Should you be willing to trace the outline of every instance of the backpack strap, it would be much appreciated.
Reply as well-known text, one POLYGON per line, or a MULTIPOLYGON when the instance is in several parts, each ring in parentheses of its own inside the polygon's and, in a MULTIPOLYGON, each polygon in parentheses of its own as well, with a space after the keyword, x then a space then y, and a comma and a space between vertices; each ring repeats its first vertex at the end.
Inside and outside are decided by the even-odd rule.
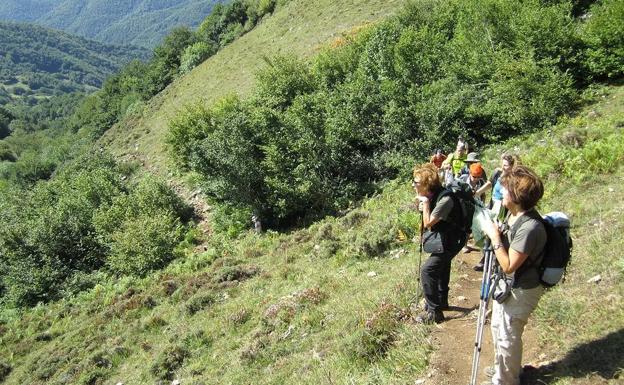
MULTIPOLYGON (((531 219, 537 220, 545 226, 545 221, 539 214, 535 209, 531 209, 518 218, 515 223, 511 226, 509 230, 510 234, 510 238, 513 239, 516 233, 522 225, 526 222, 531 219)), ((524 271, 529 268, 533 267, 538 268, 541 263, 541 259, 532 260, 527 257, 527 260, 518 270, 524 271), (528 264, 524 267, 527 262, 528 260, 528 264)), ((507 221, 511 213, 509 213, 506 220, 507 221)))
POLYGON ((434 203, 431 208, 432 212, 441 199, 448 196, 452 199, 453 203, 453 208, 450 214, 450 218, 447 220, 442 220, 432 227, 432 231, 440 232, 459 231, 463 231, 458 223, 461 217, 461 208, 459 200, 451 190, 447 188, 443 188, 432 201, 434 203))
POLYGON ((494 184, 495 185, 502 174, 502 169, 498 168, 496 168, 494 173, 492 177, 492 189, 494 188, 494 184))

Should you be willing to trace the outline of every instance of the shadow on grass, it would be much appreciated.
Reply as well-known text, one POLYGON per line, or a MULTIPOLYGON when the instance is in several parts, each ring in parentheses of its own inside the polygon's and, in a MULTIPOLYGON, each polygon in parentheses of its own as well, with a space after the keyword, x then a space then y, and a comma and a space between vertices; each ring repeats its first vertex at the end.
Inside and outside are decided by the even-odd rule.
POLYGON ((624 328, 609 334, 600 339, 589 342, 579 345, 574 348, 563 358, 546 366, 536 367, 525 367, 522 384, 529 385, 550 384, 563 377, 579 378, 583 378, 589 375, 598 376, 606 380, 622 377, 624 369, 624 328))

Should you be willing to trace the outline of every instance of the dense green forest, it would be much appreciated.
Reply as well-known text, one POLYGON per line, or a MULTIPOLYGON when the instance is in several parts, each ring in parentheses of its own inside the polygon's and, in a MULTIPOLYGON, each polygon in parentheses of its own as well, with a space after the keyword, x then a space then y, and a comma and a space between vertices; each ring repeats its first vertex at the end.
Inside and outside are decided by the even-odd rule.
POLYGON ((101 87, 105 79, 133 60, 146 60, 149 56, 149 51, 135 47, 107 45, 57 31, 30 24, 0 22, 0 92, 0 103, 5 104, 14 99, 23 99, 32 104, 39 98, 76 92, 86 92, 93 91, 101 87))
POLYGON ((220 0, 185 0, 163 1, 135 0, 129 1, 79 0, 4 0, 0 6, 0 20, 6 20, 35 23, 110 44, 135 45, 151 48, 155 47, 173 28, 180 26, 196 27, 220 0))

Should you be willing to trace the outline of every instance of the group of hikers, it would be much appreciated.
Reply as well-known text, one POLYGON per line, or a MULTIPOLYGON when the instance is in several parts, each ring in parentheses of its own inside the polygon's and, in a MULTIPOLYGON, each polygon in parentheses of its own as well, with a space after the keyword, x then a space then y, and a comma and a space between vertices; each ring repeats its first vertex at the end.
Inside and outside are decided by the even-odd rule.
MULTIPOLYGON (((486 368, 486 373, 490 379, 486 384, 505 385, 520 385, 523 331, 529 317, 536 307, 544 289, 540 281, 539 265, 544 253, 547 237, 545 226, 535 207, 545 191, 542 182, 531 168, 521 165, 517 157, 506 153, 501 156, 500 165, 488 180, 477 153, 469 152, 466 142, 460 139, 454 152, 446 156, 440 150, 436 150, 429 163, 418 165, 414 168, 412 185, 417 195, 425 235, 421 232, 421 247, 431 254, 422 266, 420 277, 425 305, 422 313, 415 320, 427 324, 440 323, 445 320, 444 311, 449 309, 449 282, 452 259, 461 251, 479 250, 468 244, 469 233, 459 226, 462 214, 460 205, 447 186, 458 181, 468 184, 475 198, 481 201, 490 213, 481 228, 489 240, 490 255, 501 274, 510 277, 508 295, 501 301, 492 301, 491 328, 495 351, 493 367, 486 368), (489 192, 490 200, 485 203, 485 197, 489 192)), ((484 257, 473 269, 483 271, 484 257)))

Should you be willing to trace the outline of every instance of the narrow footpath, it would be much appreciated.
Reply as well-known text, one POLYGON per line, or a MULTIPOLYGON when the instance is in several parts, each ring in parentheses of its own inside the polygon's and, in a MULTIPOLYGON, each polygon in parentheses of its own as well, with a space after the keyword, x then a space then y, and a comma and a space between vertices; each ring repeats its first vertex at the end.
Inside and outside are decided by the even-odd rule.
MULTIPOLYGON (((468 385, 470 381, 475 340, 479 303, 479 296, 482 277, 482 273, 474 271, 473 267, 479 260, 481 255, 478 251, 467 254, 461 252, 453 261, 449 298, 450 310, 445 312, 446 321, 433 327, 431 337, 434 350, 426 376, 421 384, 430 385, 468 385)), ((481 384, 488 379, 483 372, 484 368, 492 365, 493 355, 493 347, 489 321, 488 317, 483 336, 478 375, 476 384, 481 384)), ((536 332, 530 319, 523 336, 524 345, 523 364, 532 364, 537 361, 540 354, 536 332)))

